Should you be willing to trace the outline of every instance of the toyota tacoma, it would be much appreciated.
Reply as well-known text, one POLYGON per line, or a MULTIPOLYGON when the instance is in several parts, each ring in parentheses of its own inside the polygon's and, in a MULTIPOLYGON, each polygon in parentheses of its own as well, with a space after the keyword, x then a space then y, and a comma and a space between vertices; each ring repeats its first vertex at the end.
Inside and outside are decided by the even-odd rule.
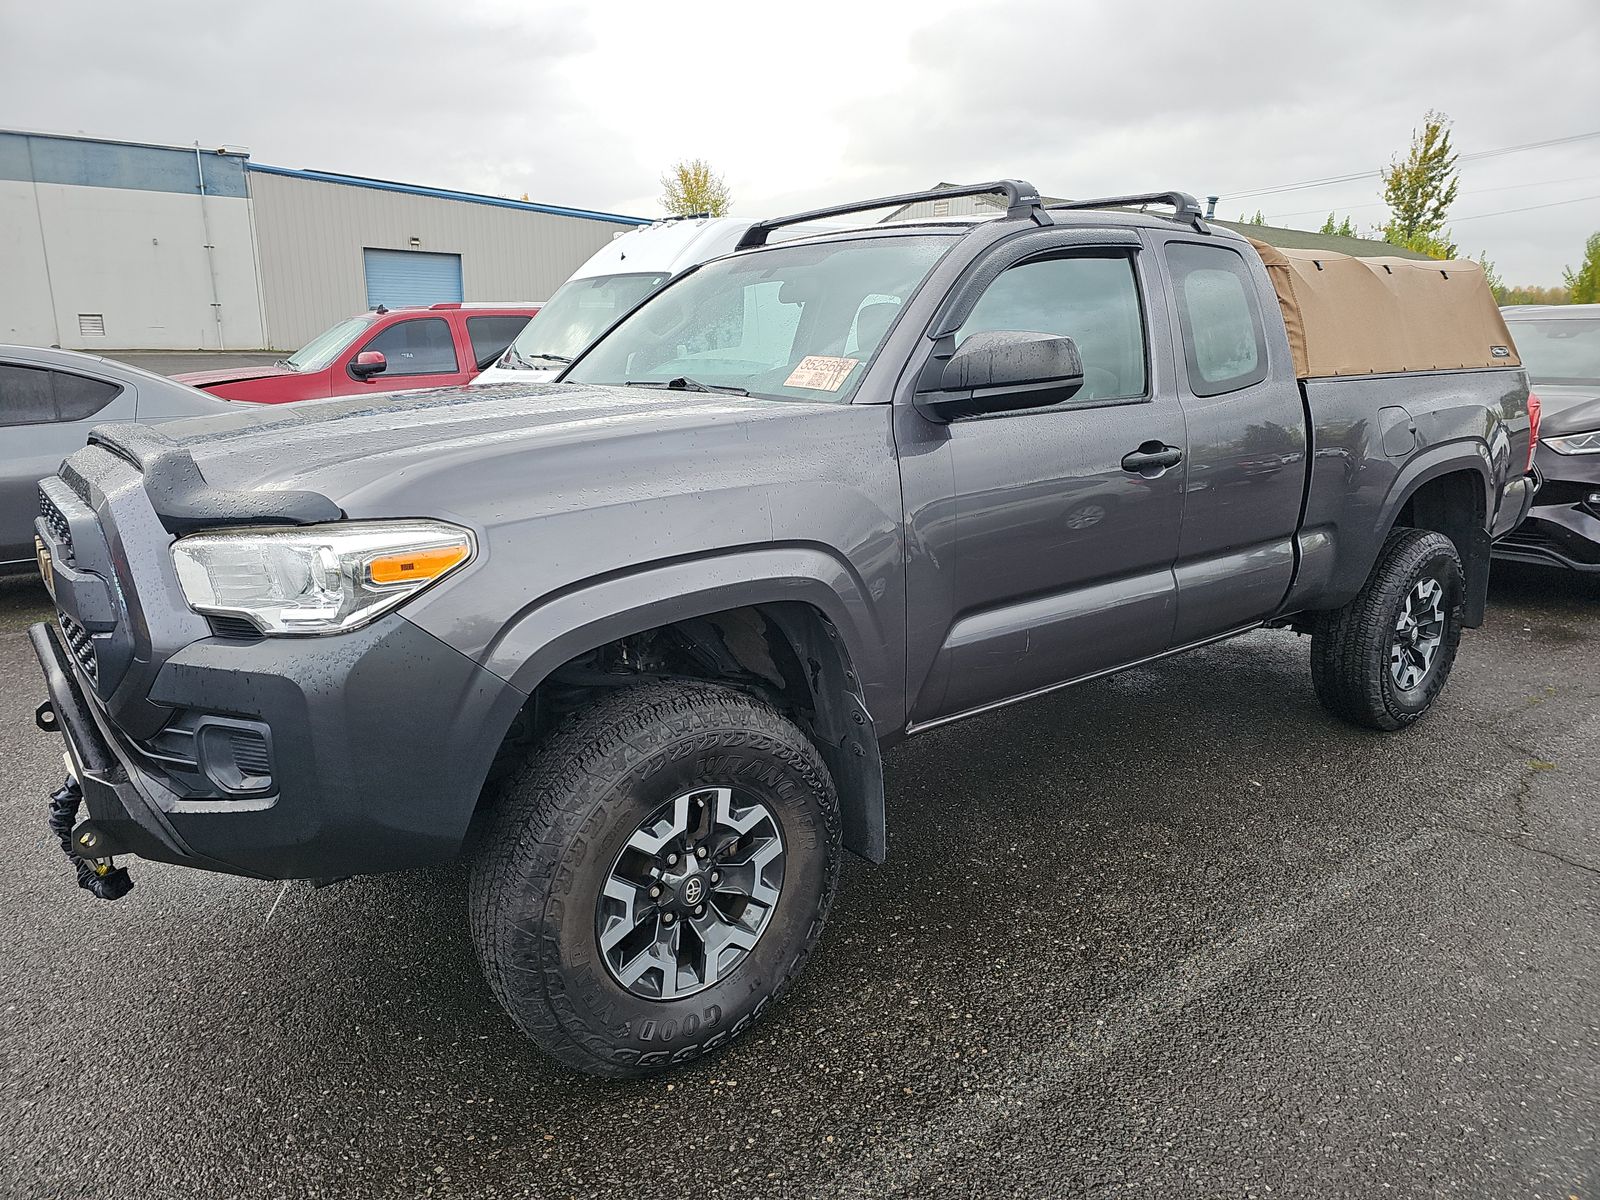
POLYGON ((1005 182, 837 207, 752 225, 733 252, 685 271, 618 320, 554 381, 344 399, 165 424, 103 426, 41 486, 37 554, 58 614, 30 631, 49 691, 37 722, 65 736, 71 775, 52 801, 51 820, 90 891, 116 897, 132 886, 121 854, 268 879, 330 880, 472 858, 469 923, 485 975, 514 1023, 561 1063, 602 1076, 643 1075, 719 1047, 749 1028, 800 970, 830 914, 843 850, 880 862, 887 852, 881 748, 950 722, 1265 626, 1310 634, 1311 686, 1331 714, 1369 730, 1401 730, 1424 715, 1445 685, 1463 631, 1483 621, 1492 540, 1519 522, 1529 502, 1529 383, 1475 264, 1376 260, 1264 248, 1207 223, 1189 195, 1173 193, 1046 205, 1029 184, 1005 182), (876 222, 767 245, 774 230, 963 194, 1003 196, 994 219, 876 222))

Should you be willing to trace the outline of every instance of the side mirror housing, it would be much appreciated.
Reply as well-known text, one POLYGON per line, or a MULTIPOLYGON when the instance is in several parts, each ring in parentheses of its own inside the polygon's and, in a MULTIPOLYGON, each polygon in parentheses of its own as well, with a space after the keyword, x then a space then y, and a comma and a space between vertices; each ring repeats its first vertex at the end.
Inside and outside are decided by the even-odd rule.
POLYGON ((374 351, 365 351, 358 354, 349 369, 351 374, 357 378, 364 380, 381 373, 386 370, 387 365, 385 356, 382 352, 374 351))
POLYGON ((942 423, 969 416, 1050 406, 1067 400, 1084 385, 1084 371, 1079 351, 1071 337, 1020 331, 995 331, 973 334, 943 363, 934 358, 921 389, 914 400, 919 410, 930 420, 942 423))

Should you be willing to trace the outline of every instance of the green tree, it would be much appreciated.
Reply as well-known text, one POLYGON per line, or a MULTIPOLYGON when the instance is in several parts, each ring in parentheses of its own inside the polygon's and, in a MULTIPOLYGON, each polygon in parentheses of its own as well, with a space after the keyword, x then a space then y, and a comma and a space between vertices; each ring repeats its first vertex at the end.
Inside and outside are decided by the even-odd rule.
POLYGON ((1336 223, 1335 214, 1331 212, 1318 232, 1327 235, 1349 237, 1353 238, 1359 235, 1350 217, 1346 216, 1336 223))
POLYGON ((1542 304, 1565 304, 1570 302, 1570 292, 1565 288, 1516 285, 1506 289, 1501 303, 1509 305, 1542 304))
POLYGON ((1267 224, 1263 211, 1258 208, 1253 216, 1247 217, 1241 214, 1240 223, 1249 225, 1264 226, 1267 224))
POLYGON ((680 160, 660 177, 663 193, 659 201, 668 213, 679 216, 701 214, 724 217, 731 208, 731 193, 724 179, 704 160, 698 159, 680 160))
POLYGON ((1504 304, 1509 290, 1497 272, 1494 263, 1488 259, 1486 253, 1480 253, 1477 261, 1484 273, 1486 280, 1497 303, 1504 304))
POLYGON ((1565 283, 1570 295, 1570 302, 1575 304, 1600 303, 1600 232, 1596 232, 1587 239, 1584 258, 1578 270, 1565 269, 1563 273, 1565 283))
POLYGON ((1457 197, 1459 178, 1455 170, 1458 157, 1451 146, 1449 117, 1438 111, 1428 110, 1419 129, 1413 130, 1411 145, 1404 159, 1393 160, 1384 174, 1384 199, 1390 210, 1390 219, 1380 227, 1386 241, 1440 257, 1454 257, 1455 247, 1445 229, 1449 208, 1457 197), (1433 254, 1433 248, 1448 248, 1448 254, 1433 254))

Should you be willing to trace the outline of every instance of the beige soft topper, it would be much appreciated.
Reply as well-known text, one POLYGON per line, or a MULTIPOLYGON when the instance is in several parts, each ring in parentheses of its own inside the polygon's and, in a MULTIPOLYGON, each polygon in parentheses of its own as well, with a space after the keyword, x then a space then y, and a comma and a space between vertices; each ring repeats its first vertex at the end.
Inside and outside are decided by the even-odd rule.
POLYGON ((1278 297, 1298 377, 1302 378, 1520 365, 1520 360, 1481 267, 1475 262, 1353 257, 1328 251, 1278 248, 1250 239, 1266 267, 1278 297))

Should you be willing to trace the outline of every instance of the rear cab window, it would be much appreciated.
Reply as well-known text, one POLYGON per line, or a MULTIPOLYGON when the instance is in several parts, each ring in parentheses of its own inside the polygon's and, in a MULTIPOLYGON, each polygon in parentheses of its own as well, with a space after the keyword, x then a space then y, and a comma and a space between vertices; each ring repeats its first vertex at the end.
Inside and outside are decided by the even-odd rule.
POLYGON ((529 320, 528 316, 502 315, 471 316, 466 319, 466 329, 476 369, 483 370, 490 366, 520 333, 529 320))
POLYGON ((1164 251, 1176 303, 1190 389, 1196 397, 1210 397, 1235 392, 1262 382, 1267 374, 1265 330, 1256 296, 1255 282, 1242 255, 1227 246, 1168 241, 1164 251))

